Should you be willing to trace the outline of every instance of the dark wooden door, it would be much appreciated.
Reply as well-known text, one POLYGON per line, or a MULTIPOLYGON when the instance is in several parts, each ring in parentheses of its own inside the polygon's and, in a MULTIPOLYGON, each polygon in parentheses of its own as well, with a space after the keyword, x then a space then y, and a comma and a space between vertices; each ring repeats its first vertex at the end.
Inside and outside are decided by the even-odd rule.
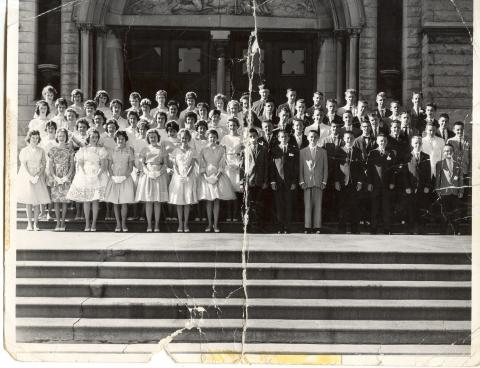
MULTIPOLYGON (((259 81, 265 80, 277 105, 286 101, 285 93, 288 88, 296 89, 298 98, 305 98, 309 104, 315 87, 316 79, 316 66, 317 50, 316 33, 296 33, 260 32, 259 41, 262 52, 261 63, 255 59, 256 68, 253 78, 253 90, 257 92, 259 81)), ((231 39, 231 50, 233 57, 231 80, 231 92, 234 98, 239 98, 242 92, 248 91, 248 77, 245 64, 245 54, 248 47, 248 33, 232 32, 231 39)), ((258 99, 258 93, 255 93, 253 99, 258 99)))
POLYGON ((210 67, 209 48, 210 32, 200 31, 195 33, 182 31, 172 31, 153 29, 131 31, 127 36, 127 46, 125 76, 125 98, 128 99, 128 94, 132 91, 137 91, 144 97, 154 100, 155 92, 160 89, 166 90, 168 94, 168 99, 176 99, 183 107, 185 92, 194 91, 198 94, 198 101, 210 101, 210 67))

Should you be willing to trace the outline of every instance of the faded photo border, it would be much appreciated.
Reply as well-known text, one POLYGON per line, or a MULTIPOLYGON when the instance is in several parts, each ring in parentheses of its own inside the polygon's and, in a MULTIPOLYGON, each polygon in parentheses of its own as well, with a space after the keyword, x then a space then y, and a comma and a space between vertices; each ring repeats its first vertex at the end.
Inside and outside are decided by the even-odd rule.
MULTIPOLYGON (((17 170, 18 72, 18 34, 19 0, 5 0, 6 13, 5 22, 4 73, 5 79, 3 100, 5 110, 1 109, 5 119, 2 131, 5 137, 0 158, 4 166, 4 189, 3 193, 4 215, 3 223, 4 255, 4 319, 4 343, 3 347, 13 359, 32 362, 80 362, 99 363, 144 363, 148 362, 165 367, 174 366, 166 352, 147 353, 140 348, 137 353, 124 354, 113 346, 93 344, 83 352, 71 353, 76 349, 72 349, 67 353, 62 353, 62 344, 49 344, 52 350, 41 352, 32 352, 23 350, 25 345, 15 343, 15 302, 16 256, 15 251, 16 213, 16 203, 10 199, 16 197, 13 182, 17 170)), ((385 355, 340 355, 334 359, 311 356, 311 360, 280 359, 271 358, 267 361, 251 359, 250 364, 306 364, 370 366, 374 365, 389 366, 480 366, 480 197, 480 72, 480 1, 474 0, 473 47, 473 74, 472 180, 472 301, 471 356, 447 356, 435 355, 431 356, 385 355)), ((225 356, 216 362, 240 363, 225 356)), ((2 362, 3 367, 19 364, 12 361, 2 362)))

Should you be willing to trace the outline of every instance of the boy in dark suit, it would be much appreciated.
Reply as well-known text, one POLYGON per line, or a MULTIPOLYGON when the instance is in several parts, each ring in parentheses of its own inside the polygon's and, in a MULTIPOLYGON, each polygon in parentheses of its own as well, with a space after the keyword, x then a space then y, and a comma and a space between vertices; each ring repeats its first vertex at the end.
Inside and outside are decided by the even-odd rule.
POLYGON ((451 138, 455 137, 455 133, 449 128, 449 115, 445 113, 442 113, 439 117, 438 121, 439 125, 439 127, 436 132, 435 135, 443 139, 445 143, 451 138))
POLYGON ((279 144, 273 147, 270 154, 270 162, 269 166, 270 174, 270 184, 273 191, 277 210, 276 215, 277 219, 278 233, 288 233, 292 217, 292 202, 294 193, 298 182, 299 170, 299 150, 294 146, 288 145, 289 135, 284 131, 279 131, 277 136, 279 144))
POLYGON ((335 188, 339 194, 339 200, 338 204, 339 210, 339 222, 338 229, 339 233, 345 233, 346 229, 346 222, 350 222, 351 226, 351 234, 358 234, 358 211, 357 207, 358 199, 357 193, 362 189, 363 174, 362 161, 362 153, 360 149, 354 146, 354 134, 350 131, 344 131, 343 138, 345 144, 336 150, 335 175, 335 188))
POLYGON ((409 232, 413 232, 422 234, 424 231, 425 221, 427 213, 427 197, 430 192, 432 183, 431 176, 430 156, 422 151, 422 138, 419 136, 414 136, 411 140, 412 151, 408 153, 405 159, 405 164, 403 172, 403 185, 406 197, 406 201, 408 212, 409 232))
MULTIPOLYGON (((293 118, 293 132, 290 137, 289 145, 296 147, 299 151, 309 145, 307 137, 304 132, 303 120, 293 118)), ((303 201, 304 194, 302 189, 298 186, 295 191, 294 196, 293 207, 294 219, 297 221, 303 221, 304 215, 304 199, 303 201)))
POLYGON ((341 124, 343 123, 341 117, 336 114, 336 110, 337 102, 335 99, 327 99, 326 104, 326 114, 324 118, 324 124, 328 125, 332 125, 334 123, 341 124))
POLYGON ((289 110, 290 114, 290 116, 294 116, 295 114, 295 104, 297 95, 296 91, 290 88, 288 88, 286 93, 287 101, 284 103, 279 105, 277 111, 277 116, 280 109, 281 109, 285 107, 289 110))
POLYGON ((391 200, 392 192, 395 187, 395 177, 396 155, 394 151, 387 149, 387 138, 384 134, 377 135, 377 143, 378 147, 370 152, 367 161, 367 175, 368 189, 372 194, 372 211, 371 230, 372 234, 376 234, 380 217, 383 217, 384 232, 390 235, 391 227, 391 200))
POLYGON ((251 128, 248 133, 248 141, 244 150, 242 162, 240 168, 240 188, 247 191, 247 202, 250 209, 249 214, 251 214, 250 221, 255 221, 259 222, 259 230, 264 231, 263 210, 264 205, 262 193, 268 187, 268 150, 264 143, 258 141, 258 133, 255 128, 251 128))
POLYGON ((436 186, 435 184, 436 192, 440 199, 443 227, 446 233, 450 227, 455 235, 458 233, 457 221, 456 218, 460 217, 458 210, 459 199, 463 198, 464 190, 463 171, 461 165, 454 158, 454 148, 449 143, 443 147, 443 153, 444 159, 436 163, 436 186))

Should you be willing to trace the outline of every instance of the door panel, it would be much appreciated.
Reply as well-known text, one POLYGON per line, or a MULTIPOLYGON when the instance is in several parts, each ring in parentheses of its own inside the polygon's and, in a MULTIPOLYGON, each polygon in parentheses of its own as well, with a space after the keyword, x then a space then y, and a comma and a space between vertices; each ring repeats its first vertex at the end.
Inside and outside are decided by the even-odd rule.
POLYGON ((210 91, 210 73, 209 50, 210 36, 209 32, 201 31, 193 33, 182 31, 161 31, 154 29, 147 29, 143 30, 133 30, 128 33, 126 56, 125 81, 125 100, 128 101, 128 94, 132 91, 138 91, 143 97, 147 97, 154 101, 155 92, 160 89, 166 90, 168 94, 168 99, 175 99, 183 105, 185 93, 189 91, 195 91, 198 95, 198 101, 209 101, 210 91))
MULTIPOLYGON (((309 104, 315 87, 316 77, 316 35, 307 33, 295 34, 265 32, 260 34, 259 39, 260 47, 265 52, 262 56, 263 66, 258 69, 258 61, 253 80, 253 90, 257 92, 259 82, 265 80, 277 105, 286 101, 285 93, 287 88, 296 89, 298 98, 305 98, 309 104)), ((244 51, 248 45, 248 33, 232 32, 231 37, 231 51, 235 61, 232 70, 232 88, 231 92, 234 98, 239 98, 242 92, 248 91, 248 76, 245 72, 245 59, 242 60, 244 51)), ((254 100, 258 98, 258 93, 254 93, 254 100)))

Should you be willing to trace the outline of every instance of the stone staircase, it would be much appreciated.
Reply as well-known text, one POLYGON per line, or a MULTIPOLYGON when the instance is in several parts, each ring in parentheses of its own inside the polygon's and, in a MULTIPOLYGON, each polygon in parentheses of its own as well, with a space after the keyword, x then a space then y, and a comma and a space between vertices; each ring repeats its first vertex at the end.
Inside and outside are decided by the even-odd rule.
POLYGON ((242 237, 236 234, 138 234, 80 233, 73 238, 70 233, 30 232, 19 231, 16 270, 16 338, 18 343, 28 343, 71 344, 155 344, 177 331, 171 347, 178 354, 204 351, 227 352, 237 349, 245 327, 246 351, 281 353, 288 351, 316 354, 342 350, 353 355, 379 350, 387 354, 400 351, 404 354, 468 354, 470 341, 471 285, 470 237, 430 236, 375 236, 315 235, 248 236, 247 299, 242 284, 242 237), (246 303, 248 318, 245 322, 246 303))

